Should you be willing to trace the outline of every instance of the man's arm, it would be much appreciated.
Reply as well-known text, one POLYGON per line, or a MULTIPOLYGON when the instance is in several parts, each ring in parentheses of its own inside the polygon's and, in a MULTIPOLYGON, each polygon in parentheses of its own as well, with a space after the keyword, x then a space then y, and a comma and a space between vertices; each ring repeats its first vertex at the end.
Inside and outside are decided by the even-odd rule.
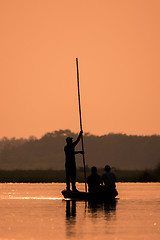
POLYGON ((78 143, 79 142, 82 135, 83 131, 80 131, 80 132, 77 138, 73 143, 74 148, 78 143))
POLYGON ((76 151, 73 153, 78 154, 78 153, 82 154, 85 152, 83 151, 76 151))

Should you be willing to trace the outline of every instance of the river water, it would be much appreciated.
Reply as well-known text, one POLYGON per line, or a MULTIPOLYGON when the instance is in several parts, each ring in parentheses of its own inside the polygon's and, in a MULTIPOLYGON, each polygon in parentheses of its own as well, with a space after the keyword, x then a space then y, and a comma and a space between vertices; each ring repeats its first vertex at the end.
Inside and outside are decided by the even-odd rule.
MULTIPOLYGON (((64 200, 61 194, 61 190, 65 189, 65 184, 61 183, 55 183, 51 184, 0 184, 0 240, 42 240, 58 239, 62 240, 69 239, 93 239, 122 240, 160 240, 160 183, 117 183, 117 187, 119 194, 117 201, 112 204, 99 204, 82 201, 68 201, 64 200)), ((77 184, 77 188, 83 190, 84 188, 84 184, 77 184)))

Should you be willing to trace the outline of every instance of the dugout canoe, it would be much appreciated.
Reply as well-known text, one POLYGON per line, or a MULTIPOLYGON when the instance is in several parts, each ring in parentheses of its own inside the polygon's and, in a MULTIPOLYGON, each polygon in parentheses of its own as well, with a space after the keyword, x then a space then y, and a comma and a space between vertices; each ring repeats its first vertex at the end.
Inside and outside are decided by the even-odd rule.
POLYGON ((115 199, 115 198, 118 194, 117 190, 115 189, 108 191, 107 190, 103 191, 91 192, 73 191, 69 191, 65 190, 62 191, 62 195, 63 195, 65 199, 86 200, 102 200, 106 201, 115 199))

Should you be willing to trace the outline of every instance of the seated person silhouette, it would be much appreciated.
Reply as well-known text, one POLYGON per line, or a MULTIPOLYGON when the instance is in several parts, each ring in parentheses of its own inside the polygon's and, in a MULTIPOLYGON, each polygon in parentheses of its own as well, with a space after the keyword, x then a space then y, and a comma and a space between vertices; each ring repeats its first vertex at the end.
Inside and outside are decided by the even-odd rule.
POLYGON ((83 131, 82 133, 82 130, 79 134, 77 139, 73 142, 71 137, 67 137, 66 140, 67 143, 65 147, 64 146, 65 156, 65 160, 66 178, 66 187, 69 192, 70 190, 70 179, 72 183, 72 190, 74 191, 78 191, 75 184, 76 182, 76 170, 75 155, 79 153, 82 154, 83 154, 83 151, 75 151, 75 147, 81 139, 83 131))
POLYGON ((104 169, 105 172, 102 176, 102 182, 106 190, 112 190, 116 188, 116 183, 115 185, 116 181, 116 177, 114 173, 112 172, 111 171, 111 167, 108 165, 106 165, 104 169))
POLYGON ((100 175, 97 174, 97 169, 94 165, 91 169, 91 174, 92 175, 88 176, 87 180, 89 191, 90 192, 99 191, 100 189, 101 178, 100 175))

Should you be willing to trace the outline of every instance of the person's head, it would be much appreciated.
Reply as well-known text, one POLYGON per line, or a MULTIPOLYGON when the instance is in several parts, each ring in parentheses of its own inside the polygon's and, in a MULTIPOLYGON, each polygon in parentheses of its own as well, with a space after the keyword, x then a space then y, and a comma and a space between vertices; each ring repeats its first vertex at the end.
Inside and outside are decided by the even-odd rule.
POLYGON ((72 139, 74 138, 70 137, 67 137, 66 140, 67 144, 71 144, 72 143, 72 139))
POLYGON ((104 169, 107 173, 108 172, 111 170, 111 167, 108 165, 106 165, 104 169))
POLYGON ((94 165, 91 169, 92 174, 96 174, 97 173, 97 169, 94 165))

